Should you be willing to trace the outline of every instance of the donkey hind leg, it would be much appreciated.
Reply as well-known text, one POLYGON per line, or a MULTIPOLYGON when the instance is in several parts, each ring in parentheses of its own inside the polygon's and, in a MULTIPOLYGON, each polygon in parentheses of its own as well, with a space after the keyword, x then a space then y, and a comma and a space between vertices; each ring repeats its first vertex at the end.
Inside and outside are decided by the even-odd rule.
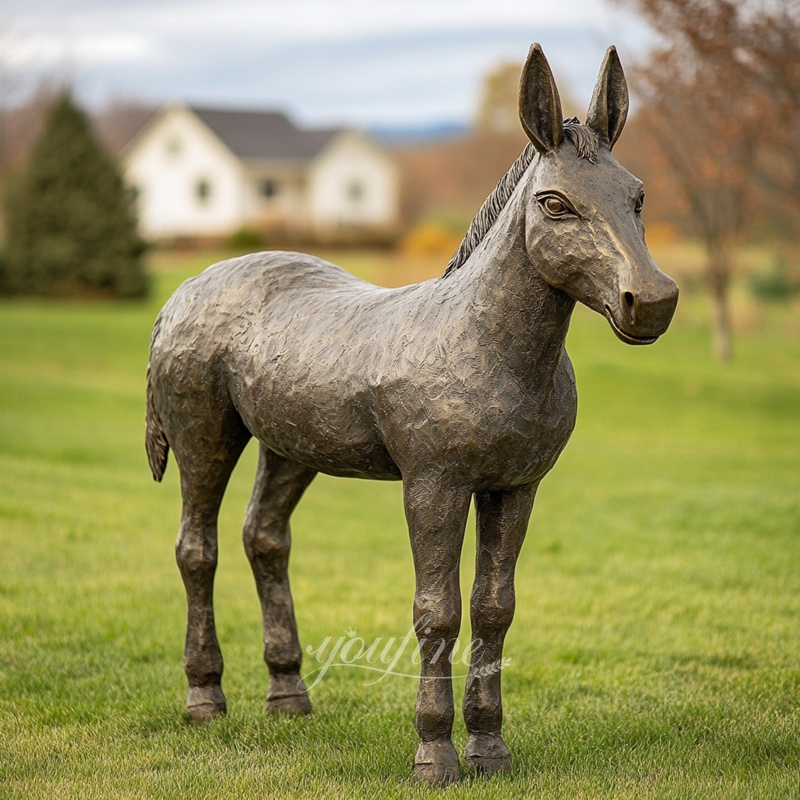
POLYGON ((477 529, 477 545, 475 578, 471 598, 471 623, 472 629, 471 662, 464 695, 463 708, 468 737, 464 755, 466 763, 489 775, 512 769, 509 751, 501 735, 502 718, 501 675, 503 642, 513 618, 515 604, 514 581, 515 566, 526 532, 537 486, 529 486, 511 491, 476 493, 477 529))
POLYGON ((415 757, 414 776, 433 785, 441 785, 460 780, 461 774, 458 757, 451 740, 454 715, 451 658, 461 621, 461 601, 459 579, 460 556, 471 495, 468 490, 448 486, 434 479, 416 481, 408 479, 404 481, 404 497, 416 577, 416 590, 414 604, 414 627, 419 641, 421 674, 416 706, 415 722, 420 741, 415 757))
POLYGON ((181 428, 171 442, 179 465, 183 505, 181 522, 176 545, 176 557, 186 591, 188 612, 184 657, 184 663, 188 684, 187 713, 194 721, 203 722, 227 711, 226 699, 221 686, 223 661, 216 633, 213 604, 213 585, 217 562, 217 520, 220 504, 231 473, 251 435, 233 410, 212 419, 209 415, 196 416, 181 428))
POLYGON ((243 537, 245 550, 251 565, 262 607, 263 623, 264 658, 271 675, 266 710, 297 714, 310 714, 311 705, 306 688, 300 676, 301 654, 289 582, 288 565, 291 540, 289 517, 305 490, 316 475, 315 471, 280 456, 262 444, 260 448, 256 480, 246 515, 243 537))

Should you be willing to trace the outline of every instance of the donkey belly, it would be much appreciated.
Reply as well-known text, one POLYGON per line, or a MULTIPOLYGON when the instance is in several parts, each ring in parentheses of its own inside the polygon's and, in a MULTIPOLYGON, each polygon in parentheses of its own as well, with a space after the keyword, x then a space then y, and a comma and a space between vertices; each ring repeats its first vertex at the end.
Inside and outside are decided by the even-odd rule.
POLYGON ((339 476, 391 480, 401 479, 400 471, 387 450, 371 415, 369 392, 353 385, 345 378, 323 381, 318 374, 313 386, 297 379, 296 370, 289 368, 282 370, 277 363, 271 374, 238 391, 233 399, 245 424, 257 439, 279 454, 324 473, 339 476))

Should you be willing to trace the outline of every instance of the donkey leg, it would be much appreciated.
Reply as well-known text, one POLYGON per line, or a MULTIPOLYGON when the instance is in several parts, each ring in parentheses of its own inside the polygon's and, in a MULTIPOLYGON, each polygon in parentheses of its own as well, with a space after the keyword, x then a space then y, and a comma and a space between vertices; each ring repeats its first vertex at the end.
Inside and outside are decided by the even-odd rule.
MULTIPOLYGON (((187 714, 196 721, 203 722, 226 711, 226 699, 221 687, 223 660, 216 634, 213 603, 213 585, 217 562, 217 517, 223 494, 232 471, 250 435, 239 422, 223 440, 197 439, 203 443, 195 448, 178 446, 174 448, 180 468, 183 504, 182 517, 176 545, 176 558, 185 587, 187 599, 187 626, 184 656, 184 664, 188 683, 187 714)), ((192 437, 180 436, 184 444, 192 437)), ((187 433, 195 426, 189 425, 187 433)))
POLYGON ((414 604, 414 625, 419 642, 421 675, 417 698, 415 723, 420 739, 414 762, 414 776, 435 785, 458 781, 461 775, 458 757, 451 741, 454 713, 451 671, 451 656, 461 621, 461 602, 459 578, 460 555, 471 495, 468 490, 445 485, 443 481, 428 479, 404 481, 405 511, 409 529, 416 577, 416 590, 414 604))
POLYGON ((262 608, 263 623, 264 657, 271 676, 266 709, 287 713, 306 714, 312 711, 306 688, 300 676, 301 653, 289 582, 288 567, 291 539, 289 517, 305 490, 316 475, 315 471, 278 455, 262 444, 254 489, 247 511, 243 537, 245 549, 253 571, 262 608))
POLYGON ((501 735, 502 718, 501 673, 503 642, 512 621, 515 607, 514 576, 516 563, 526 532, 536 490, 535 485, 514 490, 478 493, 476 497, 477 523, 477 546, 475 579, 471 596, 471 624, 472 630, 471 663, 466 685, 463 705, 465 721, 469 735, 464 754, 466 762, 489 775, 511 769, 510 753, 501 735))

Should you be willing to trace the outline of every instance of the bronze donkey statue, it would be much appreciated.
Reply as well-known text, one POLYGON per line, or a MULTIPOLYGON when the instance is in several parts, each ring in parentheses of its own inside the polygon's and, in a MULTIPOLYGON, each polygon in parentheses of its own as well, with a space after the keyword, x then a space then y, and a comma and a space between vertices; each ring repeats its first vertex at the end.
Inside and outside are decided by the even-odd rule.
POLYGON ((666 331, 677 303, 678 287, 653 262, 645 245, 641 220, 642 184, 610 154, 625 122, 628 105, 626 82, 614 47, 606 53, 585 124, 563 119, 558 91, 540 46, 534 45, 526 61, 520 85, 520 117, 530 142, 487 199, 442 277, 396 289, 375 287, 318 258, 290 252, 263 252, 219 263, 184 283, 166 304, 154 325, 147 381, 147 453, 155 480, 161 480, 171 448, 179 465, 183 510, 175 552, 189 603, 184 665, 188 681, 188 715, 200 722, 227 710, 221 683, 223 662, 214 623, 213 583, 217 559, 217 514, 231 471, 251 436, 261 442, 257 475, 244 526, 244 546, 254 574, 263 612, 264 657, 270 674, 267 708, 289 713, 309 713, 311 704, 300 675, 301 653, 287 571, 290 546, 289 516, 316 473, 402 481, 416 580, 413 615, 420 642, 421 675, 416 707, 415 775, 436 785, 460 779, 459 759, 451 741, 454 709, 449 653, 461 625, 459 562, 468 510, 474 496, 477 512, 477 564, 469 611, 475 648, 462 704, 468 735, 464 761, 488 774, 511 769, 510 753, 502 737, 501 673, 485 667, 498 662, 515 607, 514 572, 537 489, 567 443, 575 422, 577 389, 564 341, 577 300, 605 316, 615 334, 627 344, 650 344, 666 331))

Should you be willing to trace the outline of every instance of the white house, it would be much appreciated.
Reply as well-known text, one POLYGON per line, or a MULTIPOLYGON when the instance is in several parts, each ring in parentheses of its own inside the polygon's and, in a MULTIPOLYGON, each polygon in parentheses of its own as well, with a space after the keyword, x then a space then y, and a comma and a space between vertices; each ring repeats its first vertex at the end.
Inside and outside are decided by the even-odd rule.
POLYGON ((123 152, 122 165, 126 182, 136 191, 141 235, 151 239, 225 236, 245 226, 292 236, 324 238, 359 235, 385 236, 396 230, 399 217, 399 173, 392 157, 376 142, 360 131, 345 129, 306 130, 298 128, 282 113, 220 110, 179 105, 167 107, 152 117, 123 152))

